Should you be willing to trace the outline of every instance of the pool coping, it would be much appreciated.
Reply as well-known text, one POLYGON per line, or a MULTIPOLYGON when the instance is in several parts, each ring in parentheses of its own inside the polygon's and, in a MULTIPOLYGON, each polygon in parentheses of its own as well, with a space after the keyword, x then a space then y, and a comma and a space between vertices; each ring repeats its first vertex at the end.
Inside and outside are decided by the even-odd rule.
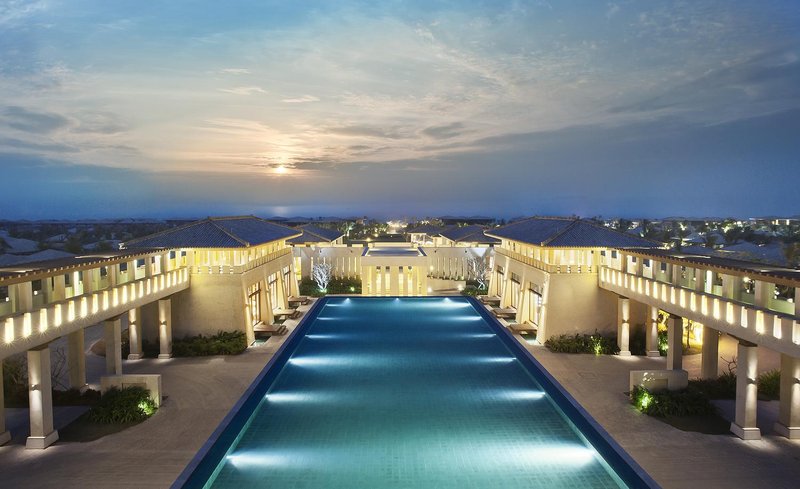
POLYGON ((538 380, 547 393, 564 413, 569 420, 588 441, 602 456, 620 478, 631 488, 641 488, 656 489, 661 487, 614 439, 547 370, 513 335, 509 330, 505 327, 475 297, 466 297, 472 306, 495 331, 503 342, 520 361, 527 363, 526 367, 533 367, 532 371, 542 374, 538 380))
MULTIPOLYGON (((624 483, 631 488, 660 488, 652 478, 613 438, 516 339, 475 297, 455 296, 468 302, 496 333, 506 347, 522 362, 575 427, 602 456, 624 483)), ((244 409, 254 403, 258 404, 265 393, 260 390, 268 390, 303 336, 305 331, 331 297, 326 296, 316 300, 312 306, 259 373, 170 487, 174 489, 204 487, 251 416, 239 416, 244 409), (269 383, 264 380, 271 376, 269 383)), ((337 295, 336 298, 371 298, 370 296, 352 295, 337 295)), ((424 296, 419 298, 455 298, 451 296, 424 296)), ((392 298, 380 296, 375 299, 392 298)))

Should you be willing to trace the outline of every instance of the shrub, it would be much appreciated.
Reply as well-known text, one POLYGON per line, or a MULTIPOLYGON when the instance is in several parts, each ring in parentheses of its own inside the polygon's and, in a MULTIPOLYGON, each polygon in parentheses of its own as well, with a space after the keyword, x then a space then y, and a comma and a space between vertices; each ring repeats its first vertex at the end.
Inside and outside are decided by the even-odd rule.
POLYGON ((91 389, 87 389, 83 391, 75 388, 71 388, 67 390, 53 390, 53 394, 52 401, 54 405, 61 406, 92 405, 97 403, 101 396, 99 391, 91 389))
POLYGON ((596 331, 593 335, 582 334, 568 335, 564 334, 557 337, 551 337, 544 344, 550 351, 562 353, 592 353, 597 355, 602 354, 614 354, 619 352, 615 336, 604 336, 596 331))
POLYGON ((155 403, 150 397, 148 392, 144 387, 127 387, 123 389, 112 388, 108 390, 90 410, 88 414, 90 420, 99 423, 126 423, 143 421, 156 412, 157 408, 155 403))
POLYGON ((216 335, 208 337, 200 335, 173 340, 172 351, 174 357, 191 357, 217 355, 234 355, 242 353, 247 347, 247 342, 245 333, 240 331, 226 332, 220 331, 216 335))
POLYGON ((657 334, 657 347, 659 352, 661 356, 666 356, 668 348, 668 334, 667 330, 659 330, 657 334))
POLYGON ((686 416, 715 414, 716 409, 707 397, 700 391, 690 386, 685 389, 677 391, 666 391, 652 392, 641 386, 636 386, 631 393, 631 402, 638 410, 651 416, 661 417, 672 416, 686 416))
POLYGON ((736 373, 728 372, 715 379, 698 379, 689 381, 689 386, 703 394, 710 399, 735 399, 736 395, 736 373))
POLYGON ((362 289, 361 284, 361 280, 357 278, 334 278, 328 285, 325 293, 321 292, 315 282, 310 277, 304 277, 299 284, 299 291, 301 295, 316 297, 321 297, 326 294, 361 294, 362 289))
POLYGON ((780 398, 780 370, 776 369, 765 372, 757 377, 758 393, 763 397, 774 400, 780 398))
POLYGON ((486 295, 487 289, 478 287, 470 284, 465 286, 465 288, 461 291, 461 295, 466 296, 474 297, 478 295, 486 295))

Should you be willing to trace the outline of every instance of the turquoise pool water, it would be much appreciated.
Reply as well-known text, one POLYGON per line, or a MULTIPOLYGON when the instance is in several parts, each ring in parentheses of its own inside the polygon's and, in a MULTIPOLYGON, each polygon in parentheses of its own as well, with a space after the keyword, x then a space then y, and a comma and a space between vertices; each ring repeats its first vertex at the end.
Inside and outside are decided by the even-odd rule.
POLYGON ((461 488, 610 488, 625 487, 620 479, 569 422, 524 365, 515 357, 469 301, 457 298, 382 299, 368 298, 329 298, 307 328, 293 353, 236 438, 206 487, 221 488, 461 488))

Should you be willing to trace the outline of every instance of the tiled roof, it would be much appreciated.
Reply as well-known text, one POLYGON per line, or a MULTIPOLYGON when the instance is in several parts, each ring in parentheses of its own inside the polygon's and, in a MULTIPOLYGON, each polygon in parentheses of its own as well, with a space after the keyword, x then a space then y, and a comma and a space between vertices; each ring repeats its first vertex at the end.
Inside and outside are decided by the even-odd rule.
POLYGON ((343 233, 337 230, 322 228, 309 224, 298 227, 298 230, 302 231, 302 235, 298 237, 288 240, 289 243, 296 244, 309 243, 332 242, 343 236, 343 233))
POLYGON ((237 248, 257 245, 273 241, 285 239, 300 235, 300 231, 252 216, 209 218, 141 238, 134 239, 123 244, 122 248, 237 248))
POLYGON ((433 236, 438 235, 444 228, 434 225, 429 224, 425 224, 411 228, 407 228, 405 232, 408 234, 427 234, 433 236))
POLYGON ((586 247, 631 248, 657 248, 664 247, 661 243, 619 232, 591 222, 574 218, 553 218, 536 217, 515 222, 505 226, 487 231, 490 236, 528 243, 541 246, 575 248, 586 247))
POLYGON ((491 243, 496 243, 500 241, 493 237, 487 236, 484 232, 484 227, 477 225, 471 225, 469 226, 452 226, 442 230, 439 234, 446 238, 456 242, 468 242, 491 243))

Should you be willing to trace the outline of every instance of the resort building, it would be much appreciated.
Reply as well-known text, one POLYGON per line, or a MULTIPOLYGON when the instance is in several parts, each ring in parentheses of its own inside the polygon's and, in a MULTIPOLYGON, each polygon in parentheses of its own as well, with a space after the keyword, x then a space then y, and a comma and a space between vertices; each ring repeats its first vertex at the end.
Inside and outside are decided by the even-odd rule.
MULTIPOLYGON (((143 338, 159 344, 160 358, 170 358, 172 337, 242 330, 251 344, 258 328, 273 325, 276 315, 286 315, 292 298, 299 296, 298 279, 308 276, 316 263, 330 263, 336 277, 361 278, 363 296, 422 296, 457 292, 470 277, 471 261, 480 260, 491 270, 488 296, 497 300, 510 328, 535 331, 539 342, 560 334, 616 332, 621 355, 630 355, 630 336, 637 327, 645 330, 647 354, 655 355, 659 313, 667 316, 669 346, 665 370, 630 374, 641 382, 677 389, 687 381, 681 358, 681 337, 688 320, 702 330, 703 377, 717 377, 718 339, 724 333, 739 339, 737 394, 736 419, 731 431, 748 440, 760 436, 755 424, 757 348, 767 348, 781 354, 780 432, 793 439, 800 436, 800 271, 675 252, 657 243, 579 219, 559 218, 532 218, 488 230, 473 226, 418 233, 427 236, 402 243, 345 244, 341 232, 310 226, 291 228, 251 216, 206 219, 122 244, 124 249, 0 268, 0 359, 26 352, 30 385, 30 448, 45 448, 57 439, 52 416, 49 343, 66 336, 70 386, 85 386, 84 328, 103 323, 107 372, 112 381, 122 382, 122 334, 126 327, 131 359, 141 358, 143 338)), ((0 408, 0 444, 9 440, 0 408)))

